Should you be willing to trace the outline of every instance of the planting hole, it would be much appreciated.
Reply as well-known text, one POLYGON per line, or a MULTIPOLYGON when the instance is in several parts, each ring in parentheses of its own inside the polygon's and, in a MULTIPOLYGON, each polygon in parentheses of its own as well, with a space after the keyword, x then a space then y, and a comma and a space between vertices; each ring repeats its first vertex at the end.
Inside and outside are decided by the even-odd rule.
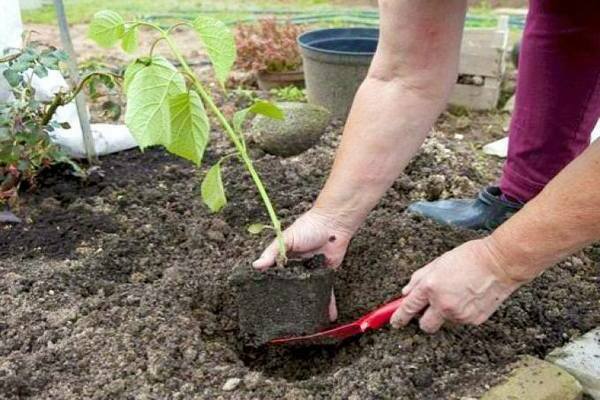
POLYGON ((357 339, 353 339, 340 346, 300 346, 292 347, 276 346, 264 346, 260 348, 246 348, 239 354, 240 358, 247 367, 271 377, 282 378, 288 381, 304 381, 318 376, 331 374, 359 359, 363 348, 357 339))

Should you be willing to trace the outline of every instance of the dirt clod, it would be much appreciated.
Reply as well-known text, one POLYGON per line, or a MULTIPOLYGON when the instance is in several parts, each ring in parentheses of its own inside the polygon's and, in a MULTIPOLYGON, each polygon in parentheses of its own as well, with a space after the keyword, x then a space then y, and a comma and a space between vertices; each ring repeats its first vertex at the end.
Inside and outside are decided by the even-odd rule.
POLYGON ((247 265, 236 267, 229 280, 236 289, 240 329, 241 334, 249 345, 260 346, 275 338, 302 335, 316 332, 329 325, 329 304, 333 287, 334 271, 324 266, 324 257, 320 255, 308 260, 298 261, 291 261, 283 268, 272 268, 264 272, 260 272, 247 265))
POLYGON ((223 386, 223 391, 232 391, 236 389, 240 384, 243 381, 239 378, 231 378, 227 380, 223 386))

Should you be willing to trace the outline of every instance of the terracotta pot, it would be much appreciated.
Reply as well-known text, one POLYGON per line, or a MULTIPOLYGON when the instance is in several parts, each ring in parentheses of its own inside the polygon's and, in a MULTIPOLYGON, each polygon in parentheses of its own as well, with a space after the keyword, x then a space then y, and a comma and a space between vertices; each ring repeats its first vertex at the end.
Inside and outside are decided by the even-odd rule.
POLYGON ((267 91, 274 88, 278 88, 293 85, 299 87, 304 87, 304 73, 301 68, 293 71, 271 72, 259 72, 257 75, 257 82, 260 89, 267 91))

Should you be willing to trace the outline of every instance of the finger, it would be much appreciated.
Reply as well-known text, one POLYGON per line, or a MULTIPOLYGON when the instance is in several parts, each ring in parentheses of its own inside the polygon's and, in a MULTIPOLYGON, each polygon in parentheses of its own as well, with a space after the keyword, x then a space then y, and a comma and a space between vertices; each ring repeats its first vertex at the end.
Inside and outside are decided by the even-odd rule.
POLYGON ((429 304, 428 299, 422 291, 417 288, 410 293, 401 303, 400 307, 393 314, 390 321, 393 327, 398 328, 405 326, 421 311, 429 304))
POLYGON ((258 259, 252 263, 253 267, 260 270, 264 270, 274 265, 275 263, 278 252, 278 246, 275 240, 266 248, 258 259))
POLYGON ((430 268, 431 263, 419 269, 412 274, 409 282, 402 290, 402 294, 403 296, 407 296, 420 282, 423 276, 425 276, 428 271, 430 268))
POLYGON ((333 289, 332 287, 331 296, 329 307, 329 318, 331 322, 333 322, 337 320, 338 314, 337 310, 335 294, 333 289))
POLYGON ((427 333, 431 334, 437 332, 441 328, 445 321, 443 317, 432 307, 430 305, 422 317, 420 318, 419 323, 420 329, 427 333))
MULTIPOLYGON (((253 262, 253 267, 263 271, 272 266, 276 263, 277 257, 279 253, 279 246, 277 240, 273 240, 268 247, 264 250, 259 259, 253 262)), ((294 237, 289 228, 283 232, 283 236, 284 244, 286 252, 288 252, 294 248, 294 237)))

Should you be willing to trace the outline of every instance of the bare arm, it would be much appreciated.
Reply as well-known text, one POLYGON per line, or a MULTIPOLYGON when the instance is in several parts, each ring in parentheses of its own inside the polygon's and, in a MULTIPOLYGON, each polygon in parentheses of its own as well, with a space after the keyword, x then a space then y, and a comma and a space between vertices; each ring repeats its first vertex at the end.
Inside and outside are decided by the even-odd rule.
POLYGON ((366 79, 358 90, 343 135, 330 176, 316 203, 316 208, 326 213, 335 215, 351 231, 356 230, 370 211, 401 172, 419 148, 434 122, 446 104, 447 98, 456 80, 459 51, 466 7, 466 0, 381 0, 379 4, 381 16, 381 33, 377 51, 366 79))
POLYGON ((420 327, 427 332, 436 332, 445 321, 472 324, 482 324, 511 293, 540 274, 546 269, 582 247, 600 239, 600 142, 596 142, 551 181, 543 191, 491 235, 483 239, 468 242, 445 254, 414 273, 409 284, 402 290, 406 298, 392 318, 393 326, 403 326, 424 309, 425 313, 420 320, 420 327))
POLYGON ((549 267, 582 247, 600 239, 600 142, 596 142, 552 180, 543 191, 512 218, 500 227, 489 237, 490 245, 511 278, 518 281, 529 281, 549 267))
MULTIPOLYGON (((369 213, 418 149, 441 111, 456 80, 459 51, 466 8, 466 0, 380 0, 380 36, 377 50, 367 77, 356 94, 331 174, 314 207, 284 232, 286 246, 292 256, 307 257, 316 253, 324 253, 331 267, 341 263, 350 239, 369 213)), ((278 247, 272 243, 254 264, 256 268, 264 269, 274 264, 278 247)))

